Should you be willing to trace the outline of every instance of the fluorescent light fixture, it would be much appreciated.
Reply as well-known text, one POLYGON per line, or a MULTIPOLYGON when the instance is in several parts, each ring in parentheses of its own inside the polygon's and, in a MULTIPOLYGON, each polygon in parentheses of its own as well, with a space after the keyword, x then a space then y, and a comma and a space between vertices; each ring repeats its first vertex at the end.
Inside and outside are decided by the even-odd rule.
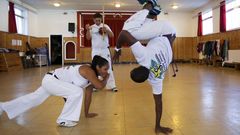
POLYGON ((57 2, 53 4, 55 7, 59 7, 60 5, 60 3, 57 3, 57 2))
POLYGON ((122 7, 121 6, 121 4, 119 3, 115 3, 115 7, 118 8, 122 7))
POLYGON ((173 4, 175 5, 172 5, 173 10, 174 9, 178 9, 179 7, 180 6, 173 4))

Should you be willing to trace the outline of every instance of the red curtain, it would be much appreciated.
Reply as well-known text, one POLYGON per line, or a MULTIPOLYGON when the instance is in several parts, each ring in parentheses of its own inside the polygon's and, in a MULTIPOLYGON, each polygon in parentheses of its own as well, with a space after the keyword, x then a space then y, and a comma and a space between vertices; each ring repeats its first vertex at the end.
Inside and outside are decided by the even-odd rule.
POLYGON ((226 6, 225 1, 222 1, 220 4, 220 32, 226 32, 226 6))
POLYGON ((198 15, 198 31, 197 35, 200 36, 204 35, 203 34, 203 30, 202 21, 202 15, 201 11, 198 15))
POLYGON ((9 3, 9 21, 8 25, 9 23, 8 27, 9 33, 17 33, 17 30, 16 21, 14 7, 14 3, 10 2, 9 3))
POLYGON ((82 15, 82 20, 81 18, 82 22, 82 28, 84 28, 84 32, 81 34, 84 34, 84 37, 82 39, 82 45, 85 47, 91 47, 91 40, 87 40, 86 37, 87 30, 85 28, 86 24, 88 24, 92 25, 93 23, 93 17, 92 16, 94 15, 82 15))
MULTIPOLYGON (((110 39, 109 41, 110 47, 114 47, 116 43, 118 36, 121 31, 125 21, 130 17, 130 15, 118 16, 120 15, 115 16, 111 15, 105 15, 105 24, 106 24, 110 27, 114 34, 114 38, 108 38, 110 39)), ((85 25, 88 24, 92 25, 94 23, 93 20, 93 15, 88 15, 88 14, 86 15, 82 15, 81 17, 82 25, 81 27, 85 28, 85 25)), ((91 47, 91 41, 87 40, 85 34, 86 34, 86 30, 84 28, 84 37, 82 38, 82 42, 85 48, 86 47, 91 47)))

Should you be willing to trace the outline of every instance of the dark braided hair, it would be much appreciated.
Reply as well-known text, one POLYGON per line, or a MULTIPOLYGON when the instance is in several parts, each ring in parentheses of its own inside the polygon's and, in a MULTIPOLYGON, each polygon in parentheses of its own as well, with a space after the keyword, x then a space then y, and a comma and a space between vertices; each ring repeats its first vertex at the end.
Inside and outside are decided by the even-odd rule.
POLYGON ((98 77, 98 75, 96 67, 99 66, 101 68, 103 66, 107 65, 108 63, 108 61, 104 58, 100 56, 96 55, 95 55, 93 59, 91 65, 91 67, 95 72, 98 77))

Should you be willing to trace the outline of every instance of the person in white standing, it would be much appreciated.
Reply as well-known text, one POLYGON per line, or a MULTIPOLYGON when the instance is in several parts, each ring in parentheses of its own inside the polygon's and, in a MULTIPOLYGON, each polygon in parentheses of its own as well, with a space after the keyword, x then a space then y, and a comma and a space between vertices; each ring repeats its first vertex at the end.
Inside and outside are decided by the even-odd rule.
POLYGON ((92 91, 93 87, 100 89, 104 88, 109 76, 108 72, 109 64, 107 60, 99 56, 94 56, 93 60, 91 65, 85 64, 87 65, 79 65, 60 68, 46 74, 43 79, 40 87, 35 91, 31 93, 13 100, 5 102, 0 102, 0 115, 5 111, 9 118, 12 119, 27 111, 34 107, 39 105, 45 101, 50 95, 56 96, 60 96, 66 98, 66 102, 60 115, 57 120, 58 126, 68 127, 72 127, 76 125, 79 120, 82 106, 83 94, 83 89, 86 89, 85 94, 85 116, 89 119, 98 115, 95 113, 89 113, 89 109, 91 102, 92 95, 92 91), (99 80, 98 77, 99 76, 103 77, 103 80, 99 80))
POLYGON ((173 131, 172 129, 167 127, 163 127, 160 123, 162 115, 162 91, 164 75, 168 68, 170 63, 172 62, 173 53, 172 52, 172 44, 175 38, 175 29, 168 23, 161 21, 149 20, 149 18, 153 18, 161 12, 159 6, 157 6, 157 0, 138 0, 141 4, 145 3, 143 9, 135 14, 126 21, 122 30, 118 38, 117 43, 115 50, 114 58, 119 57, 118 52, 123 44, 129 45, 137 61, 140 66, 132 70, 130 74, 132 80, 138 83, 145 82, 146 79, 152 87, 153 95, 155 103, 156 120, 155 127, 155 132, 158 133, 160 132, 166 134, 172 133, 173 131), (146 46, 141 44, 140 40, 149 40, 146 46))
POLYGON ((116 86, 114 76, 112 67, 112 63, 111 56, 109 48, 109 36, 110 38, 114 37, 114 35, 110 28, 107 24, 103 24, 102 21, 102 15, 99 13, 97 13, 93 15, 94 21, 95 24, 94 24, 90 26, 88 23, 86 26, 86 31, 87 29, 86 38, 89 40, 91 40, 92 48, 92 57, 94 57, 96 55, 102 56, 104 58, 108 60, 110 66, 109 71, 110 76, 106 86, 106 89, 112 90, 113 92, 117 92, 118 90, 116 86))

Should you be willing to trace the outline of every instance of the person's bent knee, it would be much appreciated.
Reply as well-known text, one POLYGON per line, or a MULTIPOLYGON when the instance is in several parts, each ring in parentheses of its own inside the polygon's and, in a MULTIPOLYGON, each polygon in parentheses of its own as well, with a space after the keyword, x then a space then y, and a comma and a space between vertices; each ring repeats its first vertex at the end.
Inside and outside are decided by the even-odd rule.
POLYGON ((118 44, 122 46, 124 44, 128 44, 126 45, 131 46, 132 45, 138 41, 136 38, 131 35, 132 34, 125 30, 122 30, 119 35, 117 43, 118 44))

